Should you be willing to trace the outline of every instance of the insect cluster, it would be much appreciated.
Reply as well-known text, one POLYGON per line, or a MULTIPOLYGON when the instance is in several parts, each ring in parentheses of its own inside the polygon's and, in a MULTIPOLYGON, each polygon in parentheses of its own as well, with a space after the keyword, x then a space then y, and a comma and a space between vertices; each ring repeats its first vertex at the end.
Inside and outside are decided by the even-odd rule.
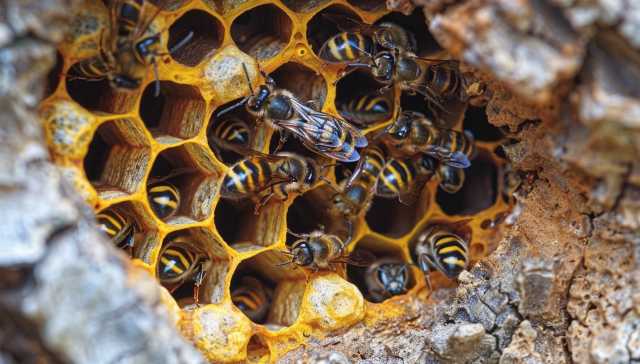
MULTIPOLYGON (((239 315, 248 328, 239 345, 238 354, 223 354, 223 344, 200 347, 211 360, 274 360, 316 330, 322 334, 330 329, 314 323, 307 300, 315 294, 314 278, 334 277, 341 287, 367 299, 366 313, 373 314, 375 304, 391 305, 427 286, 429 290, 454 284, 458 274, 490 251, 511 203, 512 181, 507 178, 505 161, 497 154, 503 135, 487 123, 482 106, 486 96, 482 85, 460 69, 457 61, 447 59, 430 37, 420 12, 408 16, 386 12, 383 2, 304 1, 266 4, 195 1, 152 2, 147 0, 111 0, 102 4, 86 3, 72 34, 60 48, 60 67, 52 73, 51 95, 42 103, 42 114, 54 159, 96 210, 98 226, 139 265, 153 273, 193 322, 200 310, 218 310, 239 315)), ((355 305, 353 317, 360 320, 365 313, 355 305)), ((332 329, 354 322, 343 317, 332 329)))

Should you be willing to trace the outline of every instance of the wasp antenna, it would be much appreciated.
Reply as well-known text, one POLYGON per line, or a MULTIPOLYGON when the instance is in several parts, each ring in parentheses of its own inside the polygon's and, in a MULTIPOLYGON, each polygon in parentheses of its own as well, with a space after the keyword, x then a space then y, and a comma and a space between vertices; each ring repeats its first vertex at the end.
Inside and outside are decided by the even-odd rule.
POLYGON ((287 232, 288 234, 293 236, 297 238, 303 238, 306 236, 303 234, 299 234, 292 231, 288 229, 287 228, 287 232))
POLYGON ((169 49, 169 54, 173 54, 174 53, 181 48, 191 41, 194 36, 195 33, 193 31, 189 31, 189 33, 181 40, 175 45, 169 49))
POLYGON ((254 93, 254 92, 249 74, 248 70, 245 63, 243 62, 242 64, 243 70, 245 74, 248 84, 252 96, 256 95, 254 93))
POLYGON ((219 111, 214 115, 217 117, 219 117, 241 106, 246 102, 248 98, 246 97, 243 98, 237 102, 219 111))

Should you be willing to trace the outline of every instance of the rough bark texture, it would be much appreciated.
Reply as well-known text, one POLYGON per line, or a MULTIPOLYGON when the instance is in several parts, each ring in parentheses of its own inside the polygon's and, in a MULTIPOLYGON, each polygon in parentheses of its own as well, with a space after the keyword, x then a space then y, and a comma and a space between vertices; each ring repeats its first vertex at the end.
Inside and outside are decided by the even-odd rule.
POLYGON ((55 49, 51 44, 61 39, 73 1, 7 1, 0 5, 0 216, 3 223, 0 233, 0 356, 0 363, 204 363, 199 353, 180 336, 172 321, 176 318, 160 303, 162 294, 153 278, 134 268, 94 228, 90 211, 61 179, 59 172, 49 161, 40 126, 34 111, 45 86, 45 77, 55 62, 55 49))
MULTIPOLYGON (((517 205, 504 223, 509 225, 508 233, 491 256, 463 274, 456 289, 438 289, 430 298, 406 297, 407 314, 399 320, 368 325, 361 323, 347 331, 313 342, 282 359, 282 363, 438 363, 498 362, 503 363, 617 363, 640 362, 640 73, 640 4, 630 0, 517 0, 415 0, 417 6, 424 6, 433 33, 443 46, 488 80, 491 93, 487 109, 490 122, 511 132, 512 142, 504 151, 523 181, 516 192, 517 205)), ((78 202, 49 161, 33 110, 44 86, 44 76, 55 60, 51 43, 61 38, 70 2, 53 1, 7 1, 0 6, 0 219, 0 352, 0 363, 59 362, 95 363, 120 362, 196 363, 204 360, 174 329, 171 314, 160 303, 162 295, 152 279, 134 268, 91 227, 88 209, 78 202)), ((406 12, 413 6, 409 1, 388 1, 389 5, 406 12)))

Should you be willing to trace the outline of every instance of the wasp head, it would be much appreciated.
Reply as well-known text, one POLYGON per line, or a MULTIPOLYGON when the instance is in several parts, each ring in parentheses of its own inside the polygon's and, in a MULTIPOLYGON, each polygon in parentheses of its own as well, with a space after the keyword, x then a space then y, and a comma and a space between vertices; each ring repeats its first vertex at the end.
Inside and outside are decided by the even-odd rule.
POLYGON ((405 290, 408 278, 408 272, 406 264, 383 264, 378 268, 377 277, 380 283, 385 289, 388 292, 392 295, 402 294, 405 290))
POLYGON ((387 51, 376 54, 373 60, 372 75, 380 82, 387 83, 392 81, 393 79, 394 72, 396 61, 395 55, 391 52, 385 52, 387 51))
POLYGON ((296 265, 303 266, 310 266, 313 262, 313 253, 310 246, 306 241, 302 240, 293 246, 291 250, 292 256, 293 256, 292 260, 296 265))
POLYGON ((255 113, 260 112, 263 108, 266 101, 269 97, 271 93, 270 88, 266 85, 261 85, 258 90, 257 94, 253 95, 248 98, 246 103, 248 111, 255 113))

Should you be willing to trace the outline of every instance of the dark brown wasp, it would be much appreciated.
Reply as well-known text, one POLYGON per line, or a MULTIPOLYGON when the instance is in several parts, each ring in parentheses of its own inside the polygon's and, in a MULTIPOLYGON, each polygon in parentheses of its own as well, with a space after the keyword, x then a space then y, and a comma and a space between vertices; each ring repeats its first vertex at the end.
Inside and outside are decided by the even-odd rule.
POLYGON ((219 112, 218 117, 237 107, 244 105, 249 113, 259 121, 264 121, 273 129, 280 131, 281 138, 277 150, 280 150, 287 138, 287 133, 291 133, 302 141, 303 145, 310 150, 323 156, 345 162, 357 161, 360 157, 356 148, 361 148, 367 146, 367 140, 359 130, 344 120, 326 113, 315 110, 301 102, 289 91, 277 88, 273 79, 262 73, 266 80, 265 84, 261 85, 255 93, 251 85, 251 81, 245 64, 242 65, 248 82, 251 94, 238 102, 219 112))

